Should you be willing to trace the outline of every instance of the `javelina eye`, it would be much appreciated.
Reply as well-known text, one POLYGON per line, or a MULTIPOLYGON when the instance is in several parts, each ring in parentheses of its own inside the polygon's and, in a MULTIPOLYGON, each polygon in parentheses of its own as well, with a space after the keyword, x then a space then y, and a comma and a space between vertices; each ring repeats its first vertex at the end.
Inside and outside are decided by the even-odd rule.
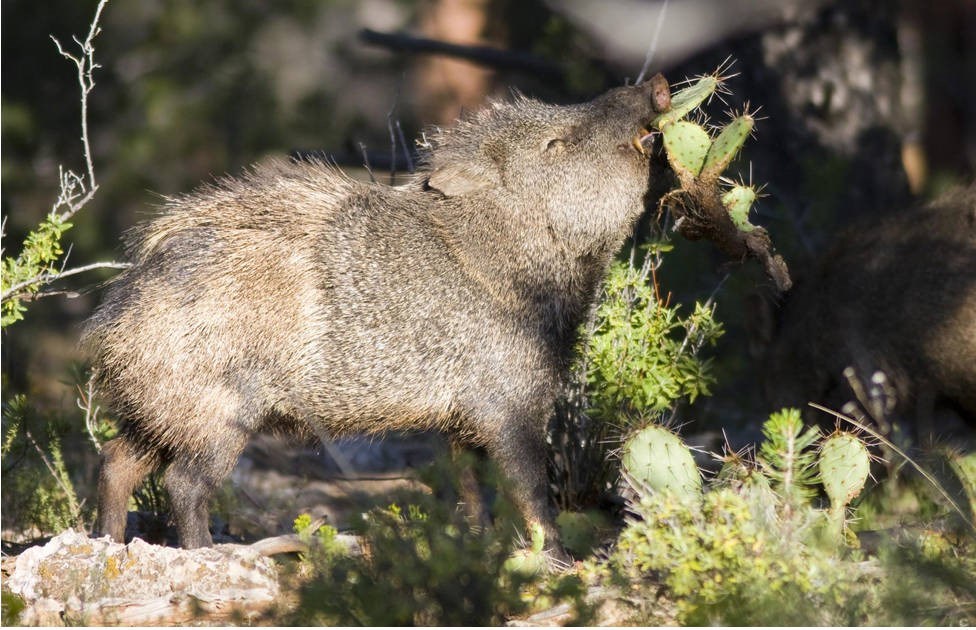
POLYGON ((559 138, 549 140, 546 144, 544 151, 551 154, 556 155, 562 153, 565 149, 565 140, 559 138))

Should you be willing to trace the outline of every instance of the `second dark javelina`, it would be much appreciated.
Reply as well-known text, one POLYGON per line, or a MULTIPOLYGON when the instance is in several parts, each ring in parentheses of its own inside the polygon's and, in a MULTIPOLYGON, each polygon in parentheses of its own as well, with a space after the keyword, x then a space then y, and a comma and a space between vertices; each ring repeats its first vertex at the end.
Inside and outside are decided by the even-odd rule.
POLYGON ((118 437, 105 445, 99 483, 98 530, 122 540, 128 497, 147 473, 162 466, 182 546, 209 546, 208 502, 253 433, 272 427, 325 435, 435 429, 487 450, 511 479, 526 520, 543 525, 549 542, 559 548, 547 491, 545 429, 559 385, 567 369, 578 328, 594 301, 608 265, 642 211, 651 173, 642 128, 654 115, 650 83, 615 89, 587 104, 555 107, 524 98, 491 105, 451 130, 430 137, 426 162, 411 183, 399 188, 355 182, 328 165, 303 163, 265 167, 168 202, 160 215, 137 229, 127 241, 133 265, 113 282, 85 331, 99 387, 125 422, 118 437))
POLYGON ((767 356, 769 397, 776 406, 802 405, 811 400, 838 409, 854 396, 843 373, 849 365, 866 388, 876 370, 884 373, 895 397, 892 417, 927 424, 935 405, 946 404, 976 428, 976 185, 951 191, 928 205, 899 211, 878 220, 860 222, 840 235, 807 277, 800 280, 783 308, 780 328, 767 356))

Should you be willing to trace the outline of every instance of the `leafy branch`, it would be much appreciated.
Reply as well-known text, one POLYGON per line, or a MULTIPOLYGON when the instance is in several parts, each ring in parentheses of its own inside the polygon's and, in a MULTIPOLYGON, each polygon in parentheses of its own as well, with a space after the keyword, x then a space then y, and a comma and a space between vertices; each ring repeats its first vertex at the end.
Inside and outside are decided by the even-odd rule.
MULTIPOLYGON (((59 192, 46 218, 28 235, 18 257, 4 257, 0 279, 0 302, 2 306, 2 318, 0 326, 5 327, 23 318, 26 307, 23 302, 50 294, 40 292, 43 287, 59 279, 98 268, 126 268, 126 263, 101 262, 66 270, 67 254, 59 265, 55 265, 65 252, 61 243, 62 234, 72 227, 71 218, 91 201, 98 189, 92 160, 88 128, 88 97, 95 85, 93 72, 100 67, 94 60, 94 40, 101 31, 99 24, 102 12, 108 0, 100 0, 85 40, 73 39, 81 51, 76 55, 66 51, 57 38, 51 37, 60 54, 75 65, 80 89, 81 138, 86 171, 80 175, 59 165, 59 192)), ((0 231, 5 236, 5 220, 0 231)))

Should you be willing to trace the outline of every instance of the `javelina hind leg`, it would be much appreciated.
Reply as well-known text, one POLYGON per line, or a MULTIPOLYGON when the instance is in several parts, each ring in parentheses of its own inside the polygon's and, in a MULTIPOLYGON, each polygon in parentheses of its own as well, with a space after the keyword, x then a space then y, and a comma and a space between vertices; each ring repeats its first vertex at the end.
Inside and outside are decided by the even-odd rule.
POLYGON ((152 455, 142 454, 130 438, 124 433, 105 444, 102 449, 98 494, 98 516, 96 535, 107 535, 117 542, 124 542, 128 500, 135 489, 150 472, 158 466, 158 458, 152 455))
POLYGON ((170 496, 171 514, 177 528, 181 547, 188 549, 211 546, 212 538, 209 529, 209 502, 214 493, 233 468, 247 441, 247 435, 240 433, 231 435, 228 429, 228 435, 223 436, 210 452, 203 454, 195 453, 181 455, 169 465, 164 478, 165 486, 170 496))

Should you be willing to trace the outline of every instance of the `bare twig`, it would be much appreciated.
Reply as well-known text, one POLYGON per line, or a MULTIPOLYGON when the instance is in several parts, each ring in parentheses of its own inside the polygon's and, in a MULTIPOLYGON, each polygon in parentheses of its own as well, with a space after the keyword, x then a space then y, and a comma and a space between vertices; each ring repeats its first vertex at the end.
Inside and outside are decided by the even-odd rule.
MULTIPOLYGON (((93 72, 100 67, 94 60, 94 41, 101 31, 99 24, 102 13, 109 0, 101 0, 98 4, 86 37, 83 42, 76 37, 71 37, 81 50, 77 56, 65 50, 60 41, 52 35, 51 38, 59 53, 75 65, 80 92, 80 108, 81 138, 85 168, 84 176, 59 166, 59 183, 58 194, 49 211, 49 221, 63 224, 69 220, 91 200, 98 189, 92 157, 88 125, 88 96, 95 86, 93 72)), ((98 268, 127 268, 127 264, 112 262, 99 262, 68 270, 65 269, 71 248, 62 260, 61 268, 55 272, 53 264, 47 264, 44 270, 25 280, 18 282, 3 291, 0 300, 5 303, 9 300, 27 300, 59 293, 55 292, 39 293, 40 287, 60 279, 98 268)), ((36 266, 29 271, 37 270, 36 266)))
POLYGON ((98 188, 93 167, 88 130, 88 96, 95 86, 93 71, 100 66, 94 60, 94 40, 101 31, 99 24, 101 14, 108 0, 100 0, 94 16, 86 39, 82 42, 73 37, 81 52, 77 57, 65 50, 58 39, 53 36, 51 38, 61 55, 75 64, 80 88, 81 122, 83 152, 87 173, 87 188, 82 177, 70 171, 61 174, 61 192, 52 214, 63 205, 68 208, 58 216, 63 223, 69 219, 91 200, 98 188))
POLYGON ((101 444, 95 434, 98 420, 99 406, 93 406, 94 402, 94 375, 92 373, 83 390, 81 385, 77 386, 79 396, 76 400, 77 407, 85 412, 85 424, 89 437, 97 452, 102 452, 101 444))
POLYGON ((0 296, 3 301, 14 298, 22 298, 29 297, 29 292, 24 289, 37 284, 48 284, 57 280, 95 269, 102 268, 125 269, 131 267, 131 263, 109 262, 98 262, 76 268, 55 272, 45 271, 31 278, 16 284, 11 287, 0 296))
POLYGON ((50 461, 47 455, 34 438, 29 430, 25 429, 25 435, 40 456, 43 462, 65 495, 69 503, 69 508, 77 526, 83 529, 83 522, 81 514, 81 508, 77 500, 74 490, 66 485, 61 475, 54 465, 50 461))
POLYGON ((369 175, 371 183, 378 183, 374 175, 372 168, 370 164, 368 152, 365 144, 359 141, 359 146, 362 152, 363 166, 367 171, 369 175))
POLYGON ((401 146, 403 149, 404 155, 407 165, 408 172, 413 173, 415 169, 414 162, 411 156, 411 152, 405 138, 399 119, 398 118, 395 122, 396 129, 401 146))
POLYGON ((394 100, 394 102, 387 116, 387 123, 391 146, 391 165, 389 171, 389 181, 391 186, 395 184, 397 164, 397 140, 394 129, 394 120, 399 104, 400 90, 398 85, 394 100))

